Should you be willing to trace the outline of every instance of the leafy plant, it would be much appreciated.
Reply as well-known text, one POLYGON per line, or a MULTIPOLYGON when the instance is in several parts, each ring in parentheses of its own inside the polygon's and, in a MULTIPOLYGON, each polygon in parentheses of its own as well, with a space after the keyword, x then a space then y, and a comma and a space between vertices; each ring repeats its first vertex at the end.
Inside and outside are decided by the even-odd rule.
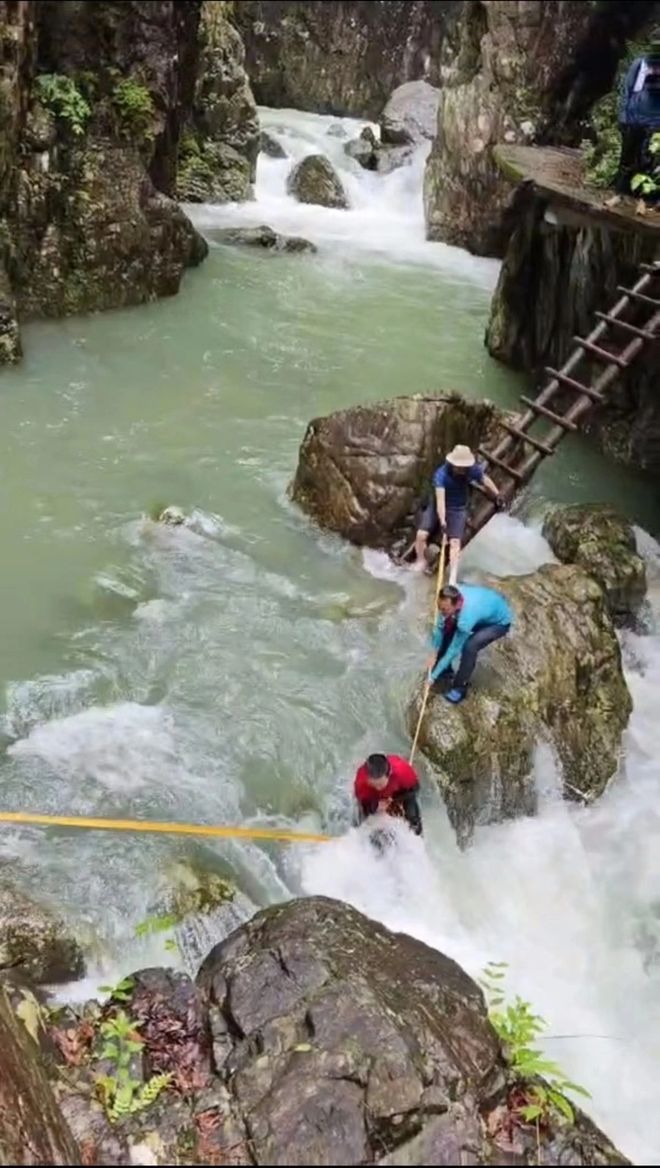
POLYGON ((556 1062, 547 1059, 534 1044, 547 1028, 546 1020, 532 1011, 530 1003, 516 996, 513 1003, 506 1003, 503 984, 506 974, 506 963, 488 963, 481 980, 487 996, 489 1018, 503 1045, 515 1085, 525 1089, 515 1093, 515 1111, 524 1123, 545 1124, 558 1115, 573 1124, 575 1117, 573 1108, 565 1093, 570 1092, 589 1098, 591 1094, 586 1089, 569 1080, 556 1062))
POLYGON ((138 1032, 139 1023, 120 1009, 116 1014, 102 1022, 100 1029, 103 1044, 99 1057, 113 1063, 115 1074, 98 1076, 96 1080, 96 1091, 109 1120, 113 1122, 149 1107, 169 1084, 172 1077, 170 1073, 154 1075, 144 1084, 133 1075, 131 1065, 133 1058, 143 1050, 144 1043, 138 1032))
MULTIPOLYGON (((632 192, 638 192, 644 196, 654 194, 660 189, 660 158, 654 164, 651 174, 643 173, 638 173, 633 176, 630 184, 632 192)), ((656 132, 651 137, 648 149, 650 154, 655 159, 660 152, 660 132, 656 132)))
POLYGON ((115 86, 112 99, 119 116, 125 130, 145 140, 153 139, 154 135, 153 121, 155 110, 153 100, 149 91, 145 86, 131 79, 124 79, 115 86))
POLYGON ((135 983, 133 977, 127 977, 122 979, 114 986, 108 985, 102 985, 98 987, 99 992, 107 994, 111 998, 117 1001, 125 1002, 130 999, 135 983))
POLYGON ((619 95, 627 72, 634 59, 642 54, 645 48, 638 43, 630 43, 620 62, 613 88, 593 106, 589 119, 590 139, 583 144, 587 181, 593 185, 602 188, 610 187, 614 182, 618 170, 621 150, 621 137, 618 121, 619 95))
MULTIPOLYGON (((136 937, 141 938, 169 931, 173 929, 177 923, 177 917, 167 914, 159 916, 150 916, 138 924, 135 928, 135 933, 136 937)), ((178 951, 178 946, 174 938, 168 938, 164 943, 164 947, 169 951, 178 951)))
POLYGON ((38 97, 42 104, 68 125, 74 136, 82 136, 91 113, 91 107, 72 78, 59 74, 42 74, 36 78, 35 84, 38 97))

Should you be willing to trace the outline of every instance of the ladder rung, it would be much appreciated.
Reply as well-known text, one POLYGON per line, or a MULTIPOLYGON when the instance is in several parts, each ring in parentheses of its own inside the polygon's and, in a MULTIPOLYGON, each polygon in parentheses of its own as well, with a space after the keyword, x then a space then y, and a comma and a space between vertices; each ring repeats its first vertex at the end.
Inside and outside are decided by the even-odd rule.
POLYGON ((640 302, 654 306, 656 309, 660 309, 660 301, 657 299, 636 291, 636 290, 627 288, 623 286, 617 286, 617 291, 631 298, 640 302))
POLYGON ((611 325, 616 326, 633 335, 649 341, 654 341, 658 339, 657 335, 612 315, 598 311, 594 313, 598 319, 611 325))
POLYGON ((552 456, 555 450, 526 432, 518 428, 511 423, 502 420, 499 425, 511 435, 527 443, 546 456, 552 456))
POLYGON ((618 355, 609 352, 598 345, 577 335, 573 337, 573 342, 579 346, 584 350, 590 353, 603 362, 616 365, 619 369, 624 369, 628 367, 628 363, 618 355))
POLYGON ((514 479, 520 483, 523 479, 523 475, 517 470, 509 466, 506 462, 490 453, 483 448, 479 448, 478 452, 490 463, 497 466, 502 470, 508 474, 514 479))
POLYGON ((575 432, 579 429, 576 423, 571 422, 542 405, 539 405, 533 400, 522 394, 520 400, 533 412, 542 416, 568 431, 575 432))
POLYGON ((544 371, 548 376, 578 393, 588 397, 595 402, 601 402, 605 400, 604 396, 600 392, 595 390, 590 387, 551 367, 545 366, 544 371))

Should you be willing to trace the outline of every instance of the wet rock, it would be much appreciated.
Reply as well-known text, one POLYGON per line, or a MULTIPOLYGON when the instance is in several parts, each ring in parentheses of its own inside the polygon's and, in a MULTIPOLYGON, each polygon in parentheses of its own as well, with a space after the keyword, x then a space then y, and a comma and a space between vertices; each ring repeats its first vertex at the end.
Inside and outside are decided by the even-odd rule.
POLYGON ((287 180, 287 191, 303 203, 314 204, 332 208, 345 209, 350 205, 340 179, 328 159, 321 155, 309 155, 294 167, 287 180))
POLYGON ((272 158, 279 159, 287 158, 287 154, 280 142, 272 135, 265 130, 261 130, 259 136, 259 151, 272 158))
POLYGON ((576 504, 556 508, 547 517, 543 526, 543 533, 557 558, 564 563, 578 564, 598 582, 604 592, 608 609, 615 623, 624 624, 636 615, 646 595, 646 570, 644 561, 638 553, 635 535, 632 525, 614 508, 606 504, 576 504))
POLYGON ((461 1101, 478 1082, 486 1095, 504 1082, 498 1044, 486 1020, 480 990, 453 962, 410 938, 396 937, 345 905, 318 897, 263 912, 209 954, 196 981, 212 1012, 222 1015, 234 1039, 226 1070, 262 1163, 358 1163, 380 1158, 437 1113, 438 1103, 426 1093, 431 1084, 461 1101), (415 985, 415 994, 400 994, 400 977, 415 985))
POLYGON ((63 921, 3 879, 0 883, 0 967, 13 968, 23 973, 36 983, 61 983, 80 977, 84 972, 84 961, 81 949, 63 921))
POLYGON ((167 910, 179 921, 192 914, 209 914, 234 899, 236 889, 233 884, 213 870, 196 866, 190 863, 180 861, 172 865, 167 871, 166 877, 169 887, 167 895, 167 910))
POLYGON ((200 60, 191 114, 181 141, 177 187, 179 198, 185 202, 240 202, 252 197, 261 138, 255 101, 244 65, 245 53, 240 34, 228 18, 225 4, 209 2, 201 5, 200 44, 200 60))
MULTIPOLYGON (((209 953, 194 984, 185 974, 157 969, 136 973, 131 997, 125 1006, 145 1044, 134 1073, 142 1083, 159 1071, 173 1075, 154 1100, 143 1109, 108 1120, 97 1099, 100 1041, 98 1024, 119 1006, 71 1019, 71 1033, 58 1039, 64 1060, 50 1067, 60 1114, 38 1050, 0 997, 0 1157, 12 1163, 211 1164, 508 1163, 490 1133, 498 1129, 493 1117, 506 1117, 512 1083, 500 1044, 488 1020, 482 993, 474 981, 453 961, 410 937, 394 934, 342 903, 314 896, 261 911, 209 953), (80 1149, 71 1144, 69 1127, 80 1149)), ((545 1124, 540 1134, 543 1163, 622 1164, 626 1162, 595 1126, 577 1111, 575 1124, 545 1124)), ((518 1127, 521 1163, 537 1163, 540 1156, 535 1127, 518 1127)), ((65 1024, 49 1022, 54 1035, 65 1024)))
POLYGON ((312 242, 301 237, 281 235, 266 225, 255 227, 216 229, 209 233, 210 238, 217 242, 235 246, 249 246, 275 252, 301 253, 299 252, 315 253, 318 249, 312 242))
POLYGON ((332 123, 329 127, 327 131, 328 136, 342 139, 347 137, 347 132, 342 123, 332 123))
POLYGON ((55 1095, 36 1047, 23 1024, 15 1015, 5 991, 0 986, 0 1162, 4 1164, 31 1164, 76 1165, 81 1163, 80 1152, 56 1101, 55 1095))
POLYGON ((344 153, 359 163, 365 170, 377 170, 379 161, 380 145, 378 140, 371 127, 365 126, 358 137, 344 144, 344 153))
MULTIPOLYGON (((209 954, 197 978, 198 989, 227 1038, 222 1050, 222 1073, 228 1083, 233 1112, 249 1133, 253 1158, 260 1164, 440 1164, 505 1162, 481 1118, 508 1099, 507 1071, 498 1040, 488 1021, 480 988, 454 962, 410 937, 393 934, 344 904, 317 896, 262 911, 209 954)), ((605 1137, 578 1111, 575 1125, 552 1125, 543 1139, 551 1148, 558 1139, 566 1163, 626 1163, 605 1137)), ((535 1128, 521 1132, 522 1163, 537 1163, 538 1152, 535 1128)))
POLYGON ((290 489, 291 497, 321 526, 339 534, 356 544, 392 551, 412 538, 418 506, 430 488, 433 471, 456 442, 476 446, 498 441, 503 432, 498 423, 505 416, 489 402, 465 400, 455 393, 394 398, 389 401, 353 407, 311 421, 300 448, 297 471, 290 489))
POLYGON ((391 95, 381 115, 380 122, 381 140, 382 144, 398 146, 416 145, 426 140, 431 140, 436 136, 440 90, 424 81, 410 81, 398 87, 391 95))
MULTIPOLYGON (((467 701, 453 708, 438 694, 430 697, 418 744, 437 769, 437 780, 459 840, 466 841, 476 825, 535 812, 536 793, 532 770, 534 752, 538 741, 550 740, 562 771, 565 797, 590 800, 600 795, 617 770, 622 736, 633 706, 622 672, 620 649, 600 586, 578 566, 546 565, 530 575, 486 581, 509 598, 516 618, 511 633, 482 654, 467 701)), ((409 708, 408 725, 413 732, 421 709, 421 683, 409 708)))

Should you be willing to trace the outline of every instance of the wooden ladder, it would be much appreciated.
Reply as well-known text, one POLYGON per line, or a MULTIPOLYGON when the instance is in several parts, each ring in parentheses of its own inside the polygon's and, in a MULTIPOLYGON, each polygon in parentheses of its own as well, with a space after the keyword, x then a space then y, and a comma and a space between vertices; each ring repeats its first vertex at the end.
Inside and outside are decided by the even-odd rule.
MULTIPOLYGON (((501 423, 507 434, 493 450, 479 448, 478 454, 487 462, 490 476, 496 483, 504 500, 509 504, 518 491, 527 484, 542 461, 553 454, 565 434, 576 431, 594 404, 603 404, 607 399, 607 392, 622 370, 627 369, 660 335, 660 263, 640 265, 640 275, 632 288, 618 287, 621 296, 609 312, 595 312, 599 322, 585 338, 574 336, 574 349, 559 370, 546 366, 547 381, 536 398, 520 397, 527 410, 513 423, 501 423), (580 375, 583 366, 587 366, 586 377, 581 381, 580 375), (631 312, 635 314, 635 323, 626 318, 631 312), (604 366, 598 374, 597 365, 604 366), (536 434, 529 433, 536 426, 536 434)), ((467 524, 464 546, 482 529, 496 511, 495 505, 482 487, 476 484, 484 498, 467 524)))

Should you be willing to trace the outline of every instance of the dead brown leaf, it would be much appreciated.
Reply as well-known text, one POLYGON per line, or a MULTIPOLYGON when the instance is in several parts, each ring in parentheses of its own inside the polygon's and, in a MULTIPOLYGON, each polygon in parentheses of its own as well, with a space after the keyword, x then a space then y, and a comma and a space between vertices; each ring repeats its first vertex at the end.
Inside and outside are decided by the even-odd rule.
POLYGON ((90 1022, 84 1021, 79 1026, 65 1029, 55 1027, 52 1031, 52 1038, 67 1063, 72 1066, 80 1066, 87 1057, 94 1038, 94 1028, 90 1022))

